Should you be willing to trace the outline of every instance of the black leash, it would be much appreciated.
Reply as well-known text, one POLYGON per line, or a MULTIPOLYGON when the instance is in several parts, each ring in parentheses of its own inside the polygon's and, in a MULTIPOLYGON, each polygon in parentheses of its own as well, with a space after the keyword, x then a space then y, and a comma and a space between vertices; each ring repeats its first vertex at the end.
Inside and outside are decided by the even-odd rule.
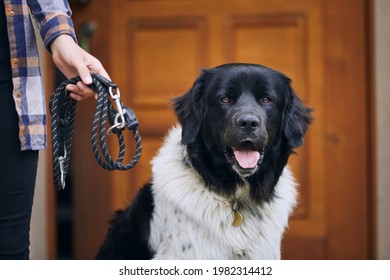
MULTIPOLYGON (((98 95, 97 103, 92 125, 91 138, 91 144, 94 155, 100 166, 107 170, 127 170, 135 166, 141 155, 142 146, 141 139, 138 130, 138 121, 133 111, 129 108, 124 106, 120 99, 120 93, 116 84, 97 74, 92 74, 93 82, 90 86, 98 95), (132 131, 134 135, 136 147, 133 158, 128 164, 123 164, 123 160, 125 155, 125 144, 124 137, 122 133, 125 128, 132 131), (116 134, 119 144, 119 152, 117 160, 113 160, 108 150, 106 143, 106 134, 116 134), (110 101, 110 97, 115 103, 116 111, 110 101), (108 129, 106 128, 107 118, 110 125, 108 129)), ((82 79, 75 77, 63 82, 62 82, 52 95, 49 102, 49 108, 51 116, 52 142, 52 150, 53 172, 54 186, 56 190, 63 190, 65 187, 65 180, 67 175, 70 160, 72 140, 76 107, 77 101, 71 98, 65 88, 69 84, 75 84, 82 79)))

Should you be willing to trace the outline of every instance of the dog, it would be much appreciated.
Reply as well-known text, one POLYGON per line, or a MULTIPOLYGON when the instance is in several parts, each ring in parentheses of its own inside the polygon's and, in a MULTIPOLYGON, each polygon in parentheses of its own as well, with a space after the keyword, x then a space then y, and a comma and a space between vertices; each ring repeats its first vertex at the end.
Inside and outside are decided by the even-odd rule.
POLYGON ((233 63, 204 70, 185 94, 173 100, 173 105, 178 121, 166 137, 162 146, 152 161, 152 179, 139 191, 134 200, 128 207, 115 213, 106 237, 97 254, 96 259, 281 259, 281 241, 291 213, 296 205, 297 185, 287 164, 288 159, 295 149, 303 144, 304 136, 312 120, 311 109, 305 107, 292 88, 290 78, 277 71, 257 64, 233 63))

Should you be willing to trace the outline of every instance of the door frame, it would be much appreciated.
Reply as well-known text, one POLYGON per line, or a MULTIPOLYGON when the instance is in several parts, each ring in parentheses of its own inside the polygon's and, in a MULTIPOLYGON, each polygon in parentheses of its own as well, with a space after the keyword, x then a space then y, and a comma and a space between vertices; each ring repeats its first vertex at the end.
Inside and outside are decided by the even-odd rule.
POLYGON ((327 160, 326 173, 329 204, 327 208, 328 226, 327 254, 328 259, 371 259, 375 257, 374 241, 375 221, 374 214, 375 198, 374 177, 375 172, 374 121, 374 98, 370 98, 373 91, 372 43, 372 17, 373 3, 369 0, 346 0, 342 1, 334 0, 328 0, 324 2, 325 16, 325 26, 324 30, 325 42, 325 78, 326 82, 325 93, 325 108, 326 138, 325 155, 332 160, 327 160), (342 92, 343 94, 334 99, 333 92, 342 92), (354 186, 354 192, 344 187, 347 185, 354 186), (347 116, 345 113, 345 105, 351 108, 347 116), (353 154, 359 153, 359 157, 340 156, 353 154), (340 74, 341 69, 345 70, 340 74))

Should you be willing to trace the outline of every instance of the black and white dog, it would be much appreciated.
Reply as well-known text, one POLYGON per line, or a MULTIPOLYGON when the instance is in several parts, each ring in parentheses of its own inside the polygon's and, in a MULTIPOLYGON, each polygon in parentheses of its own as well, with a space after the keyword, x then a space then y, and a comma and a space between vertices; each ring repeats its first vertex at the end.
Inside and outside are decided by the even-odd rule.
POLYGON ((179 123, 169 133, 163 145, 152 162, 153 176, 151 182, 142 188, 131 205, 127 209, 118 211, 113 218, 109 232, 97 255, 97 259, 281 259, 280 243, 290 215, 296 203, 296 184, 286 162, 294 149, 302 145, 305 133, 311 120, 310 109, 306 108, 291 87, 289 78, 281 73, 261 65, 247 64, 227 64, 215 68, 204 70, 186 94, 174 100, 174 107, 179 123))

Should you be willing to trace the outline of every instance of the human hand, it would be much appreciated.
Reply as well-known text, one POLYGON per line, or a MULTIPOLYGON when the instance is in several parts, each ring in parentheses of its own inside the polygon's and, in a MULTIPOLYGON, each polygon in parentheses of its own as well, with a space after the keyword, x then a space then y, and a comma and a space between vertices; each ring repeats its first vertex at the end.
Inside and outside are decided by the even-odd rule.
POLYGON ((109 76, 99 60, 78 46, 71 36, 64 34, 57 37, 51 44, 52 58, 54 63, 58 68, 68 79, 79 75, 82 81, 79 82, 75 85, 71 84, 67 85, 66 90, 70 91, 70 97, 78 101, 80 101, 92 96, 97 94, 92 89, 88 87, 92 82, 92 78, 90 74, 92 72, 99 74, 110 80, 109 76))

